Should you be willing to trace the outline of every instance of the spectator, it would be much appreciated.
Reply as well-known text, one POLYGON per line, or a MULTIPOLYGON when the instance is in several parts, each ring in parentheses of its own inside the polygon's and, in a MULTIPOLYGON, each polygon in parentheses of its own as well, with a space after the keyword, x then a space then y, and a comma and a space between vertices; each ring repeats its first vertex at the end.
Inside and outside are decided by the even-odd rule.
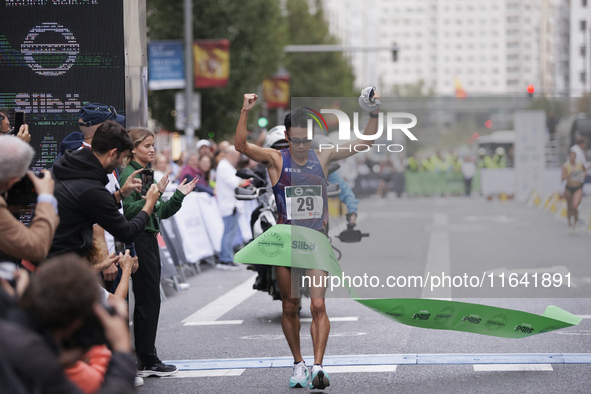
POLYGON ((112 350, 112 356, 109 368, 101 388, 101 393, 133 393, 133 382, 135 371, 129 338, 125 309, 121 302, 116 305, 117 315, 111 316, 99 303, 98 284, 95 273, 76 255, 69 255, 47 261, 41 266, 18 302, 20 309, 13 308, 7 320, 0 320, 0 353, 2 357, 3 370, 11 369, 12 386, 8 387, 4 381, 2 386, 7 392, 48 393, 82 393, 79 389, 65 377, 63 368, 78 360, 85 351, 84 341, 89 339, 79 329, 94 313, 104 330, 105 336, 112 350))
POLYGON ((206 192, 213 196, 215 192, 210 184, 211 176, 210 178, 211 168, 211 160, 210 156, 200 156, 198 163, 197 175, 198 179, 196 187, 196 190, 206 192))
MULTIPOLYGON (((68 151, 54 163, 53 172, 56 179, 56 187, 55 194, 58 201, 58 207, 62 213, 60 217, 61 221, 48 256, 53 256, 73 252, 85 257, 93 242, 93 224, 97 223, 120 241, 131 243, 140 235, 148 222, 150 215, 159 195, 157 187, 153 186, 146 196, 146 203, 129 222, 118 211, 116 200, 105 187, 108 182, 107 174, 121 165, 124 157, 134 147, 124 127, 110 120, 103 123, 95 132, 92 143, 92 149, 83 149, 76 151, 68 151)), ((135 188, 126 186, 117 192, 119 198, 132 193, 135 188)))
MULTIPOLYGON (((67 150, 78 150, 83 148, 87 148, 91 149, 93 137, 98 128, 107 120, 117 121, 120 125, 125 119, 125 117, 117 114, 116 109, 112 106, 99 103, 90 103, 80 109, 78 123, 80 132, 72 132, 65 138, 60 145, 60 151, 58 158, 64 154, 67 150)), ((114 252, 114 237, 109 233, 104 231, 100 225, 93 226, 93 247, 97 250, 97 254, 101 256, 114 252)), ((114 258, 112 264, 106 267, 102 272, 103 278, 107 287, 111 287, 113 281, 118 277, 117 258, 114 258)), ((109 181, 105 187, 111 193, 115 196, 118 204, 122 198, 122 194, 117 193, 119 188, 116 172, 115 170, 107 175, 109 181)), ((137 188, 142 186, 141 185, 127 185, 137 188)), ((123 194, 129 194, 129 191, 123 190, 123 194)))
POLYGON ((220 261, 215 267, 224 270, 238 270, 242 268, 234 262, 233 242, 238 229, 238 218, 237 201, 234 195, 235 188, 244 185, 245 181, 236 176, 236 166, 240 158, 240 153, 235 150, 234 146, 231 146, 226 149, 225 157, 220 160, 216 170, 216 184, 218 203, 220 211, 224 224, 224 230, 221 244, 220 261))
POLYGON ((472 157, 466 157, 462 164, 461 169, 464 178, 465 190, 465 195, 469 197, 471 194, 472 184, 472 180, 476 173, 476 166, 472 157))
MULTIPOLYGON (((72 366, 65 369, 66 376, 87 394, 92 394, 99 390, 111 359, 111 351, 104 345, 98 345, 92 347, 83 357, 72 366)), ((127 298, 129 280, 132 273, 132 269, 134 262, 127 249, 125 255, 121 255, 119 261, 119 265, 122 269, 122 275, 114 294, 107 292, 103 287, 99 286, 103 301, 115 298, 123 302, 127 298)), ((135 388, 144 384, 143 379, 136 376, 134 383, 135 388)))
POLYGON ((211 157, 212 155, 211 148, 211 144, 208 140, 204 139, 202 139, 197 142, 196 146, 197 152, 198 153, 200 157, 206 155, 211 157))
MULTIPOLYGON (((135 299, 134 322, 135 344, 139 377, 158 376, 168 376, 177 372, 176 366, 162 363, 156 352, 155 344, 160 308, 160 290, 161 268, 159 247, 156 237, 159 231, 158 219, 167 219, 176 213, 181 207, 184 197, 195 188, 196 180, 187 183, 183 180, 173 195, 165 202, 158 198, 158 203, 154 213, 150 215, 148 221, 136 242, 136 250, 139 261, 139 269, 132 276, 135 299)), ((124 184, 130 178, 139 177, 139 172, 147 167, 154 159, 154 133, 146 129, 140 128, 135 128, 128 131, 132 141, 131 161, 121 174, 120 183, 124 184)), ((123 200, 124 213, 126 218, 133 218, 148 204, 139 192, 134 192, 123 200)), ((170 178, 166 175, 156 184, 152 185, 153 189, 163 194, 170 178)))
POLYGON ((112 120, 121 123, 126 119, 122 115, 118 115, 114 107, 98 103, 91 103, 81 108, 79 115, 78 124, 80 132, 76 131, 71 133, 61 142, 59 156, 65 154, 66 150, 76 150, 82 147, 90 148, 93 137, 98 128, 107 120, 112 120))
MULTIPOLYGON (((157 154, 155 158, 154 163, 154 178, 157 183, 168 173, 170 177, 172 173, 171 167, 165 155, 161 154, 157 154)), ((174 182, 169 182, 166 188, 165 192, 174 192, 178 186, 178 184, 174 182)))
POLYGON ((197 174, 199 157, 196 153, 189 154, 189 156, 186 164, 181 171, 179 177, 179 181, 182 181, 186 179, 190 181, 197 178, 197 174))
POLYGON ((163 148, 162 148, 161 152, 166 158, 171 169, 172 179, 173 180, 177 180, 181 170, 181 167, 176 163, 172 160, 172 158, 171 151, 169 147, 165 147, 163 148))
MULTIPOLYGON (((9 116, 15 111, 7 109, 0 109, 0 134, 5 135, 12 131, 10 127, 10 123, 9 116)), ((20 126, 18 133, 17 131, 16 136, 25 142, 29 144, 31 137, 28 131, 28 125, 24 124, 20 126)))
POLYGON ((0 195, 5 193, 26 174, 32 182, 38 195, 34 218, 28 227, 17 220, 8 209, 6 201, 0 196, 0 255, 4 253, 20 259, 24 259, 32 261, 41 261, 47 256, 59 221, 57 210, 58 203, 53 195, 54 189, 54 181, 49 171, 43 171, 44 178, 39 178, 32 173, 27 171, 34 154, 34 150, 22 140, 8 136, 0 136, 0 195))
POLYGON ((207 163, 211 163, 209 156, 207 155, 200 156, 196 154, 190 154, 187 164, 183 169, 179 177, 179 181, 185 180, 189 182, 196 178, 197 182, 194 190, 198 192, 206 192, 212 196, 214 195, 213 188, 210 187, 208 181, 202 179, 205 175, 203 171, 200 168, 200 163, 204 163, 204 168, 207 168, 207 172, 209 176, 210 164, 208 168, 207 163))

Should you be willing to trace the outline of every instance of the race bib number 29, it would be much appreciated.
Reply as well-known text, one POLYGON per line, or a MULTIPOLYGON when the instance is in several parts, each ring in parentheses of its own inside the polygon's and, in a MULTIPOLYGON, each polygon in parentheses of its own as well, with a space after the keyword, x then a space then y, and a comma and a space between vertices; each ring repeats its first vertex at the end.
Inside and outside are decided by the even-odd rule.
POLYGON ((322 218, 323 209, 322 186, 320 185, 313 185, 309 186, 289 186, 285 187, 285 191, 287 215, 287 219, 290 220, 315 219, 322 218))

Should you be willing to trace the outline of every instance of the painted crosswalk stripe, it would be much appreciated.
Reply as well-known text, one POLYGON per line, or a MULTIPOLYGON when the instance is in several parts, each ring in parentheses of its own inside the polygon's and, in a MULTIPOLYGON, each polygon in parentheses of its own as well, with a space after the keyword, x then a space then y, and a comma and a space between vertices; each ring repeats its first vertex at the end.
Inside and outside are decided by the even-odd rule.
POLYGON ((188 322, 184 323, 184 326, 195 326, 216 325, 238 325, 243 323, 243 320, 221 320, 217 321, 198 321, 188 322))
POLYGON ((474 365, 473 367, 475 372, 489 372, 496 371, 500 372, 513 371, 554 371, 551 364, 482 364, 480 365, 474 365))
MULTIPOLYGON (((238 305, 256 293, 252 286, 253 281, 256 276, 255 274, 236 287, 218 298, 197 311, 183 320, 182 321, 185 326, 192 325, 199 325, 199 323, 208 322, 204 325, 210 325, 238 305)), ((240 323, 218 323, 221 324, 242 324, 240 323)))
POLYGON ((210 377, 227 377, 240 376, 246 369, 217 369, 215 370, 199 370, 179 371, 175 374, 170 376, 164 377, 162 378, 187 378, 210 377))
POLYGON ((325 366, 324 369, 328 374, 337 373, 360 373, 383 372, 396 372, 397 365, 361 365, 357 366, 353 365, 354 366, 325 366))
MULTIPOLYGON (((343 322, 358 321, 358 317, 329 317, 330 322, 343 322)), ((312 318, 300 318, 300 322, 305 323, 307 323, 312 322, 312 318)))

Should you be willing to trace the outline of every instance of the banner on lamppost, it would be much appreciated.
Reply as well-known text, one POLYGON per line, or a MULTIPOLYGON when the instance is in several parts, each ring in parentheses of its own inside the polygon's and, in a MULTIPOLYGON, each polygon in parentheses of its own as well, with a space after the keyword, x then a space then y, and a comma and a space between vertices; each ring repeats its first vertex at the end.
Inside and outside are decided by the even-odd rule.
POLYGON ((173 89, 181 89, 185 87, 184 59, 183 54, 183 45, 181 41, 152 41, 148 43, 149 67, 149 80, 148 85, 150 90, 173 89))
POLYGON ((229 40, 224 39, 218 40, 195 40, 193 46, 195 84, 195 88, 225 87, 228 81, 230 68, 229 63, 229 40))
POLYGON ((269 79, 265 79, 262 84, 263 88, 263 96, 268 109, 281 108, 285 108, 289 107, 289 75, 283 75, 279 76, 275 76, 269 79))

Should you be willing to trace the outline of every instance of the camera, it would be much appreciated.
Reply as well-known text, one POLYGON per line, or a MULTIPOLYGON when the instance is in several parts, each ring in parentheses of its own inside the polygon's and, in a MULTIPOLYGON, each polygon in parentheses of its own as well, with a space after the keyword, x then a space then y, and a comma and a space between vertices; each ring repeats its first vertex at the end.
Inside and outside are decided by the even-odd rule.
MULTIPOLYGON (((37 199, 37 194, 33 183, 26 173, 25 176, 18 182, 11 187, 7 193, 7 197, 6 199, 7 205, 27 205, 36 203, 37 199)), ((44 173, 35 173, 36 176, 40 178, 44 178, 44 173)))
MULTIPOLYGON (((86 316, 82 325, 71 337, 65 340, 62 344, 65 349, 79 348, 86 349, 96 345, 106 344, 106 339, 103 327, 97 316, 92 311, 90 315, 86 316)), ((109 314, 113 316, 116 314, 115 308, 103 305, 109 314)))

